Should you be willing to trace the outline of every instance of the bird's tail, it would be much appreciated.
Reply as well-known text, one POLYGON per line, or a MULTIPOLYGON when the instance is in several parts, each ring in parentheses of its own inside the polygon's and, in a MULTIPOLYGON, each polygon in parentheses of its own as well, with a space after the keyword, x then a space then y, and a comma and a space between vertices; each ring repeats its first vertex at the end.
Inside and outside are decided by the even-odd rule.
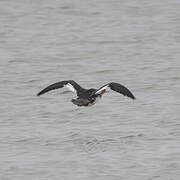
POLYGON ((90 102, 90 101, 86 99, 82 99, 80 98, 78 99, 72 99, 72 103, 78 106, 87 106, 90 102))

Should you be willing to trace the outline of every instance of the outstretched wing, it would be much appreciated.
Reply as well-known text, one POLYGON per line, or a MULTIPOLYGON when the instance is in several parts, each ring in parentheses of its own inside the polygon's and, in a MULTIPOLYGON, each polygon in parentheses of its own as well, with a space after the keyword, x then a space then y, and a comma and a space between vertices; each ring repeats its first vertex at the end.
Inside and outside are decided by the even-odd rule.
POLYGON ((48 86, 48 87, 45 88, 36 95, 39 96, 49 91, 60 88, 64 87, 64 86, 68 88, 70 91, 78 93, 76 94, 79 95, 80 91, 84 89, 78 84, 74 81, 72 80, 66 80, 68 81, 64 81, 58 82, 48 86))
POLYGON ((95 92, 94 94, 104 94, 107 90, 109 88, 115 91, 124 95, 125 96, 127 96, 133 99, 137 99, 135 97, 131 92, 131 91, 124 86, 120 84, 112 82, 110 83, 109 83, 103 86, 96 91, 95 92))

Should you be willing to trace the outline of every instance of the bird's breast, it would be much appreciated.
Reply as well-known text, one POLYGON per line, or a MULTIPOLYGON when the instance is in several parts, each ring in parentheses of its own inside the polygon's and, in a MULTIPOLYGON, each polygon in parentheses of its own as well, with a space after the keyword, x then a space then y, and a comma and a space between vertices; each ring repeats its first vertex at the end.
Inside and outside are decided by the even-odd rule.
POLYGON ((96 96, 98 97, 93 97, 93 98, 90 103, 89 102, 87 106, 91 106, 97 103, 101 98, 101 96, 96 96))

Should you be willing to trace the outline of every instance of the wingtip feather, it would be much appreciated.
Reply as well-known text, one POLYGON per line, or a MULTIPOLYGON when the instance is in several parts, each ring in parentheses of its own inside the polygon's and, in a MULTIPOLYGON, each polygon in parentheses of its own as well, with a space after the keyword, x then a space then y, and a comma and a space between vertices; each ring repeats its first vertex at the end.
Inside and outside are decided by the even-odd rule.
POLYGON ((36 96, 40 96, 41 95, 40 91, 37 95, 36 93, 36 96))
POLYGON ((136 100, 136 97, 134 96, 131 98, 134 100, 136 100))

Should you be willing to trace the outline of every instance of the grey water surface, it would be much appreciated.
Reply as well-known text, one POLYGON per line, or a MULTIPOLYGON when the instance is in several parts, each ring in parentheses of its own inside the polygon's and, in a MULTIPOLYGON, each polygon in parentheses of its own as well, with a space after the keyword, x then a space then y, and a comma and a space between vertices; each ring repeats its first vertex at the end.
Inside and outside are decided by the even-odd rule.
POLYGON ((174 0, 49 0, 0 0, 0 180, 176 180, 180 179, 180 0, 174 0), (104 95, 100 102, 89 108, 80 108, 72 104, 71 100, 75 95, 62 89, 50 92, 40 97, 35 96, 38 92, 48 85, 58 81, 72 79, 87 89, 91 87, 97 88, 111 81, 120 83, 128 87, 136 97, 135 101, 113 92, 104 95))

